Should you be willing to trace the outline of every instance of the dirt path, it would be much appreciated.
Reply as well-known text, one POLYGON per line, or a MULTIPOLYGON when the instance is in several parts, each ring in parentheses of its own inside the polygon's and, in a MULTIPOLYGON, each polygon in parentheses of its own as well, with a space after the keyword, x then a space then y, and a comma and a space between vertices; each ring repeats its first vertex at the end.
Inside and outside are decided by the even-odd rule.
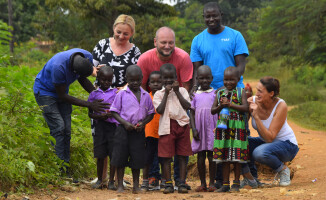
MULTIPOLYGON (((29 196, 30 199, 39 199, 76 200, 92 200, 96 199, 100 200, 127 199, 195 199, 199 198, 210 199, 326 199, 326 135, 326 131, 316 131, 305 129, 290 121, 289 123, 294 131, 298 141, 300 149, 296 157, 289 165, 294 174, 291 185, 285 188, 276 186, 267 188, 251 189, 245 189, 238 193, 228 193, 224 194, 216 193, 197 193, 193 190, 188 194, 180 194, 176 193, 167 195, 162 194, 162 192, 149 192, 145 194, 133 194, 129 191, 124 194, 116 194, 115 192, 106 190, 91 190, 89 186, 83 185, 71 188, 72 192, 63 191, 59 189, 51 189, 45 190, 34 195, 29 196)), ((194 189, 199 183, 199 179, 189 177, 188 182, 194 189)), ((273 179, 274 175, 270 173, 261 175, 262 180, 267 182, 273 179)), ((257 135, 256 131, 251 131, 253 136, 257 135)), ((255 88, 253 83, 252 86, 255 88)))

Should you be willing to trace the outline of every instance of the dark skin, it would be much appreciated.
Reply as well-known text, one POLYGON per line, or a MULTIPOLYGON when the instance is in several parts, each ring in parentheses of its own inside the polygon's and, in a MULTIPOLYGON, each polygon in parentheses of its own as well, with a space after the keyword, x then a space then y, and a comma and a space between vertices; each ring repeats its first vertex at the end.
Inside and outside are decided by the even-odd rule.
MULTIPOLYGON (((144 120, 140 121, 135 125, 132 124, 121 117, 118 113, 114 112, 112 112, 112 116, 128 131, 132 131, 137 130, 135 131, 140 132, 144 130, 146 124, 150 122, 153 119, 154 113, 146 116, 144 120)), ((136 97, 139 102, 140 102, 141 92, 140 88, 142 79, 142 75, 136 71, 135 72, 130 70, 131 71, 127 71, 126 78, 128 85, 129 88, 133 93, 136 97)), ((120 193, 124 192, 123 181, 125 167, 118 167, 117 169, 117 173, 118 185, 117 192, 120 193)), ((139 181, 140 169, 132 169, 133 183, 133 193, 138 193, 140 190, 139 185, 139 181)))
MULTIPOLYGON (((205 23, 208 28, 208 32, 211 34, 218 34, 222 32, 225 28, 225 26, 221 25, 222 18, 223 14, 217 9, 213 8, 209 8, 205 10, 203 15, 205 22, 205 23)), ((239 54, 241 55, 236 55, 234 56, 235 64, 241 76, 245 72, 246 58, 244 54, 239 54)), ((199 67, 199 66, 203 65, 203 61, 199 61, 197 62, 193 62, 193 69, 194 67, 193 74, 193 86, 196 86, 198 84, 196 79, 197 75, 197 71, 199 67)), ((191 93, 191 94, 198 89, 195 87, 193 87, 191 93)))
MULTIPOLYGON (((223 108, 231 108, 237 110, 241 112, 248 112, 249 110, 248 104, 245 91, 244 93, 243 91, 242 94, 241 101, 242 99, 241 105, 237 105, 229 102, 231 101, 226 97, 221 97, 221 101, 219 105, 218 101, 218 97, 217 95, 215 99, 212 107, 211 112, 213 114, 219 113, 223 108)), ((225 92, 227 93, 232 90, 236 88, 237 84, 240 79, 238 72, 235 70, 230 70, 226 69, 224 73, 224 85, 226 89, 225 92)), ((229 182, 230 166, 231 162, 223 162, 223 182, 229 182)), ((241 167, 240 163, 236 162, 232 164, 234 164, 234 174, 235 178, 234 180, 238 182, 240 178, 240 173, 241 167)))
MULTIPOLYGON (((162 70, 162 75, 163 83, 165 86, 165 92, 162 100, 159 106, 157 107, 156 112, 163 116, 166 105, 168 96, 171 90, 173 90, 177 96, 178 99, 183 109, 187 110, 189 109, 191 105, 181 94, 179 90, 179 85, 178 81, 175 80, 177 79, 176 72, 173 70, 162 70)), ((164 176, 165 180, 171 180, 171 166, 172 158, 162 158, 163 165, 162 174, 164 176)), ((186 174, 186 156, 184 156, 178 155, 180 171, 180 180, 185 180, 186 174)))
MULTIPOLYGON (((154 96, 155 92, 162 89, 162 85, 163 85, 162 79, 160 74, 152 74, 149 78, 149 86, 152 92, 153 97, 154 96)), ((143 180, 147 180, 149 177, 149 169, 151 168, 151 164, 148 164, 147 166, 146 164, 143 170, 143 180)))
MULTIPOLYGON (((101 90, 105 91, 112 85, 113 71, 100 71, 98 75, 98 84, 101 90)), ((97 172, 98 180, 102 181, 106 179, 107 177, 107 166, 108 158, 106 157, 104 158, 97 158, 97 172)), ((97 120, 105 120, 112 116, 111 114, 112 113, 107 111, 103 113, 96 113, 92 110, 89 107, 89 112, 88 114, 90 118, 97 120)), ((110 175, 109 180, 110 182, 114 182, 115 168, 114 166, 110 165, 110 175)))
MULTIPOLYGON (((201 187, 207 188, 206 179, 206 169, 205 164, 206 156, 209 161, 209 175, 210 179, 209 186, 213 188, 214 188, 214 184, 216 171, 216 163, 212 161, 213 157, 213 152, 211 151, 202 151, 197 153, 197 164, 199 175, 201 182, 201 187)), ((207 66, 202 66, 198 69, 198 73, 197 80, 199 85, 203 91, 207 90, 211 88, 210 85, 213 79, 211 71, 209 67, 207 66)), ((193 134, 193 138, 199 142, 200 138, 195 124, 195 111, 192 109, 190 109, 190 122, 192 129, 193 134)))

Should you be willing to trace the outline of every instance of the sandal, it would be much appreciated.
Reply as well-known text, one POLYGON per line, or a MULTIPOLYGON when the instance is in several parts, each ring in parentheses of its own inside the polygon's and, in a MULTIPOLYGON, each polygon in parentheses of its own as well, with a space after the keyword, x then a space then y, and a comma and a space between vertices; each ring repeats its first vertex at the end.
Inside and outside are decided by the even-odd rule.
POLYGON ((209 186, 207 191, 209 192, 213 192, 218 189, 214 186, 209 186))
POLYGON ((195 190, 195 192, 207 192, 207 187, 205 186, 198 186, 195 190))

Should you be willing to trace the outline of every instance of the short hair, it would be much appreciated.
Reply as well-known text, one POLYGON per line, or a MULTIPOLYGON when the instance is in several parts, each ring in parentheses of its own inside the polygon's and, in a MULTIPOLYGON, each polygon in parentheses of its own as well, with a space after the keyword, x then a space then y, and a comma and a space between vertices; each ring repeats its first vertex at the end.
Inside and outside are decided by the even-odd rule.
POLYGON ((197 75, 199 71, 206 71, 206 70, 210 72, 210 74, 212 74, 211 69, 208 65, 203 65, 199 66, 199 68, 197 70, 197 75))
POLYGON ((274 96, 272 97, 277 97, 275 96, 279 95, 280 85, 279 80, 270 76, 266 76, 260 79, 260 83, 265 87, 268 92, 272 92, 272 91, 274 92, 274 96))
POLYGON ((231 66, 227 67, 224 71, 224 75, 226 73, 235 73, 235 74, 240 80, 241 76, 239 71, 236 67, 231 66))
POLYGON ((160 28, 156 31, 155 36, 156 40, 157 39, 159 32, 165 29, 170 30, 173 34, 175 39, 175 33, 173 29, 169 27, 165 26, 164 26, 160 28))
POLYGON ((106 65, 102 67, 101 67, 98 72, 98 76, 101 76, 103 74, 112 73, 113 74, 114 73, 112 67, 111 67, 107 65, 106 65))
POLYGON ((203 15, 206 10, 211 8, 216 9, 222 14, 222 11, 219 6, 216 2, 209 2, 205 4, 203 10, 203 15))
POLYGON ((152 71, 149 76, 149 82, 150 80, 152 75, 160 75, 161 77, 161 72, 159 71, 152 71))
POLYGON ((79 53, 75 55, 72 62, 72 67, 74 71, 74 72, 83 77, 87 77, 90 76, 93 72, 93 66, 89 59, 85 57, 82 53, 79 53))
POLYGON ((132 17, 128 15, 122 14, 118 16, 115 21, 113 25, 113 29, 114 29, 116 25, 120 24, 120 23, 129 25, 131 29, 133 34, 135 34, 135 22, 133 18, 134 17, 132 17))
POLYGON ((164 64, 160 67, 160 71, 163 75, 163 71, 167 72, 165 71, 171 71, 175 72, 175 76, 177 76, 176 69, 174 65, 170 63, 166 63, 164 64))
POLYGON ((131 74, 136 75, 144 76, 142 75, 142 71, 141 68, 137 65, 131 65, 127 67, 126 72, 126 77, 131 74))

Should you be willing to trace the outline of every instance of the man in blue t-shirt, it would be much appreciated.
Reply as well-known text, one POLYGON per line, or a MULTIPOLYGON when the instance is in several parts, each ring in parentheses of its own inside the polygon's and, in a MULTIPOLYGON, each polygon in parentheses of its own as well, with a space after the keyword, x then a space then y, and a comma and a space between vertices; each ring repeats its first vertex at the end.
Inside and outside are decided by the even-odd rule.
MULTIPOLYGON (((197 68, 202 65, 207 65, 211 68, 213 76, 213 81, 211 85, 215 90, 223 86, 223 77, 224 71, 227 67, 232 66, 237 67, 241 75, 244 73, 246 63, 245 59, 249 54, 246 43, 240 32, 230 28, 221 24, 223 14, 216 2, 210 2, 204 5, 203 15, 207 28, 193 39, 191 49, 190 57, 193 63, 194 68, 193 79, 194 90, 196 90, 197 82, 196 78, 197 76, 197 68)), ((244 87, 242 75, 237 87, 244 87)))
POLYGON ((85 101, 69 95, 69 84, 70 86, 76 79, 84 89, 89 93, 95 89, 91 82, 86 78, 92 74, 96 75, 96 68, 93 67, 92 62, 93 58, 91 53, 85 50, 76 48, 56 54, 48 61, 36 77, 33 88, 36 101, 40 107, 50 130, 50 134, 56 139, 55 151, 57 156, 66 163, 69 163, 70 157, 71 122, 72 105, 87 107, 98 112, 103 111, 108 105, 99 101, 91 102, 85 101))
MULTIPOLYGON (((244 39, 240 32, 230 28, 221 24, 223 13, 216 2, 209 2, 204 5, 203 15, 207 28, 193 39, 191 47, 190 57, 193 63, 194 70, 193 71, 193 85, 192 92, 198 89, 196 77, 197 77, 197 70, 200 65, 208 65, 211 69, 213 76, 213 80, 211 85, 215 90, 224 86, 223 81, 224 71, 227 67, 232 66, 237 67, 241 75, 243 74, 245 70, 246 58, 249 54, 248 48, 244 39)), ((222 164, 217 164, 216 181, 215 187, 218 189, 223 185, 222 164)), ((244 88, 243 78, 242 76, 237 86, 244 88)))

